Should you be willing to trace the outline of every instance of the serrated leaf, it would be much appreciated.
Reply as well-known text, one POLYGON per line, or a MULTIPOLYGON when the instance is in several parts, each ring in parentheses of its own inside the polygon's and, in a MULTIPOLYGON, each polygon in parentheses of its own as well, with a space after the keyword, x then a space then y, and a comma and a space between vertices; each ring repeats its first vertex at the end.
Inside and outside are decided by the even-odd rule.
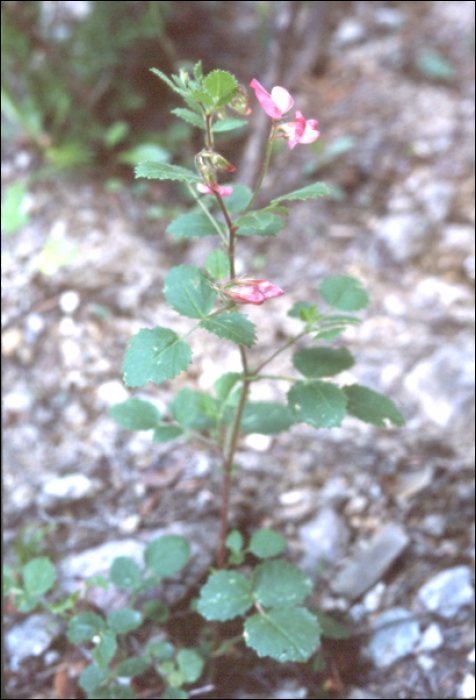
POLYGON ((139 611, 124 607, 113 611, 108 615, 107 619, 109 627, 117 634, 125 634, 139 627, 143 621, 142 615, 139 611))
POLYGON ((309 378, 318 378, 335 376, 341 372, 348 369, 354 365, 354 359, 351 353, 345 348, 308 348, 297 351, 293 354, 292 359, 293 364, 297 371, 309 378))
POLYGON ((201 129, 205 129, 206 127, 203 117, 201 117, 196 113, 190 110, 183 108, 178 108, 171 110, 173 114, 196 127, 201 129))
POLYGON ((288 391, 288 404, 297 421, 305 422, 317 428, 324 427, 329 428, 339 426, 345 414, 347 401, 345 393, 333 384, 317 380, 308 383, 298 382, 288 391))
POLYGON ((232 214, 236 214, 246 209, 253 195, 251 189, 241 184, 233 184, 233 191, 231 195, 227 197, 226 204, 228 211, 232 214))
POLYGON ((134 677, 142 674, 150 666, 150 662, 141 657, 130 657, 119 664, 115 669, 116 677, 123 678, 134 678, 134 677))
POLYGON ((219 280, 229 276, 230 270, 230 262, 229 257, 225 254, 223 250, 217 249, 209 254, 206 261, 206 267, 207 271, 212 278, 219 280))
POLYGON ((311 198, 315 198, 319 196, 328 196, 330 193, 326 184, 322 182, 317 182, 313 184, 290 193, 276 198, 271 201, 272 204, 282 201, 301 200, 305 200, 311 198))
POLYGON ((352 277, 342 276, 335 276, 326 279, 321 284, 319 289, 324 300, 331 306, 343 311, 356 311, 365 308, 368 304, 369 300, 368 293, 362 287, 360 281, 352 277))
POLYGON ((216 423, 216 418, 219 414, 219 402, 206 394, 200 392, 194 391, 186 387, 178 392, 170 403, 169 408, 174 418, 178 423, 186 428, 201 431, 215 427, 216 423), (214 401, 214 410, 210 412, 209 400, 214 401))
POLYGON ((230 131, 241 127, 248 124, 247 120, 242 119, 238 118, 228 118, 223 120, 215 122, 212 127, 212 133, 221 133, 230 131))
POLYGON ((262 528, 253 533, 249 546, 249 550, 256 556, 263 559, 276 556, 284 551, 287 545, 286 539, 278 533, 270 529, 262 528))
POLYGON ((163 72, 156 68, 151 68, 150 70, 164 81, 173 91, 178 93, 182 95, 182 96, 187 94, 186 91, 179 88, 170 80, 168 76, 163 73, 163 72))
POLYGON ((178 266, 170 270, 166 277, 164 290, 167 301, 181 315, 196 319, 203 319, 212 309, 215 301, 216 293, 208 283, 202 272, 194 266, 178 266))
POLYGON ((217 105, 220 105, 224 100, 229 101, 233 97, 237 87, 237 82, 233 75, 223 70, 214 70, 204 78, 204 86, 207 91, 214 99, 217 105))
POLYGON ((22 569, 23 583, 27 594, 31 596, 40 596, 46 593, 53 587, 55 580, 55 570, 53 565, 49 558, 45 557, 37 557, 28 562, 22 569))
POLYGON ((273 402, 248 402, 245 407, 241 423, 241 429, 246 433, 258 433, 268 435, 274 435, 288 429, 294 422, 294 417, 287 406, 273 402))
POLYGON ((153 573, 162 577, 167 577, 172 576, 182 569, 188 561, 190 554, 190 544, 185 538, 179 535, 169 534, 156 539, 150 542, 146 547, 144 554, 144 560, 147 566, 153 573))
POLYGON ((123 363, 124 383, 129 387, 142 387, 149 381, 159 384, 164 380, 173 378, 182 371, 186 370, 192 360, 192 353, 188 344, 179 339, 178 335, 170 329, 158 326, 153 329, 141 329, 130 341, 123 363))
POLYGON ((111 406, 108 410, 108 414, 125 429, 135 431, 148 430, 156 428, 160 422, 160 414, 158 410, 152 403, 138 399, 130 399, 118 404, 111 406))
POLYGON ((242 373, 230 372, 224 374, 215 381, 214 388, 218 398, 222 401, 226 401, 229 397, 231 393, 237 382, 239 382, 243 377, 242 373))
POLYGON ((332 341, 346 330, 345 326, 340 327, 335 327, 328 330, 324 330, 320 331, 313 336, 313 340, 319 340, 332 341))
POLYGON ((209 236, 219 235, 219 232, 208 216, 202 213, 196 212, 191 212, 181 216, 173 221, 165 230, 177 238, 192 238, 194 237, 201 238, 209 236))
POLYGON ((197 90, 195 89, 190 91, 191 97, 203 107, 207 108, 207 110, 211 112, 213 108, 217 106, 217 105, 213 98, 206 91, 202 90, 197 90))
POLYGON ((239 345, 243 345, 250 347, 255 343, 256 337, 255 326, 245 315, 237 312, 232 311, 227 313, 218 315, 211 318, 204 319, 199 325, 219 337, 229 340, 239 345))
POLYGON ((269 656, 281 662, 294 661, 303 662, 307 661, 319 645, 320 637, 320 627, 315 617, 306 609, 299 607, 285 607, 273 609, 265 615, 253 615, 245 621, 245 631, 244 635, 247 646, 255 650, 259 657, 269 656))
POLYGON ((203 671, 204 661, 202 657, 195 651, 191 649, 181 649, 177 655, 177 662, 180 670, 184 677, 186 683, 194 683, 199 679, 203 671))
POLYGON ((156 428, 153 433, 152 442, 157 443, 161 443, 176 439, 184 434, 184 431, 182 427, 163 423, 156 428))
POLYGON ((300 605, 312 589, 312 583, 310 578, 298 567, 284 560, 266 561, 255 568, 253 573, 252 584, 254 594, 258 601, 265 607, 274 607, 300 605))
POLYGON ((251 212, 237 219, 234 224, 241 228, 241 227, 246 228, 263 229, 267 228, 273 221, 277 217, 268 211, 259 211, 255 212, 251 212))
POLYGON ((124 590, 133 589, 139 586, 142 580, 142 574, 139 565, 131 557, 125 556, 119 556, 114 559, 109 570, 109 576, 113 584, 120 590, 124 590))
POLYGON ((347 412, 362 421, 377 426, 385 426, 387 421, 396 426, 401 426, 405 424, 405 420, 403 416, 392 401, 385 396, 366 387, 358 384, 342 387, 348 399, 347 412))
POLYGON ((135 169, 135 178, 143 177, 148 179, 175 180, 190 182, 194 182, 201 181, 201 177, 189 170, 180 166, 173 165, 162 163, 146 162, 138 165, 135 169))
POLYGON ((272 236, 284 228, 284 223, 281 217, 270 212, 266 211, 255 216, 254 214, 248 214, 240 219, 236 220, 239 227, 236 233, 241 236, 249 236, 253 235, 264 236, 272 236))
POLYGON ((194 75, 197 81, 201 81, 203 77, 202 67, 202 63, 201 60, 195 64, 194 69, 194 75))
POLYGON ((92 612, 81 612, 69 621, 67 635, 69 641, 76 644, 87 641, 91 641, 94 636, 104 629, 106 624, 104 618, 97 614, 92 612))
POLYGON ((107 667, 113 658, 117 647, 117 642, 115 633, 111 630, 108 629, 103 632, 99 642, 93 650, 92 654, 96 664, 100 667, 107 667))
POLYGON ((253 603, 250 583, 246 577, 235 571, 222 571, 210 575, 206 583, 201 590, 197 606, 198 611, 205 619, 223 621, 230 620, 246 612, 253 603))

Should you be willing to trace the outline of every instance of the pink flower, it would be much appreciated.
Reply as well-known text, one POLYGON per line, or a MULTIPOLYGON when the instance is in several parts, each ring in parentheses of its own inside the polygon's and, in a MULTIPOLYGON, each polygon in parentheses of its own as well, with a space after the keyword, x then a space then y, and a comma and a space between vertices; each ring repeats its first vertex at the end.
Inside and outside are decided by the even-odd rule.
POLYGON ((293 98, 285 88, 278 86, 273 87, 270 95, 255 78, 250 82, 250 85, 255 91, 256 96, 260 104, 268 116, 274 119, 281 119, 283 115, 291 109, 294 103, 293 98))
POLYGON ((214 288, 237 303, 242 304, 248 304, 261 305, 266 299, 278 297, 284 293, 284 291, 272 283, 266 280, 244 279, 236 279, 229 282, 225 282, 214 288))
POLYGON ((296 121, 291 123, 284 124, 279 127, 279 130, 283 132, 282 136, 287 139, 289 148, 292 150, 297 143, 309 144, 316 141, 320 134, 320 133, 317 129, 317 120, 311 119, 306 121, 300 111, 296 109, 296 121))
POLYGON ((203 183, 197 183, 197 188, 200 193, 205 194, 216 194, 214 193, 220 194, 223 198, 231 195, 233 191, 233 186, 227 186, 223 187, 217 184, 213 186, 208 186, 203 183))

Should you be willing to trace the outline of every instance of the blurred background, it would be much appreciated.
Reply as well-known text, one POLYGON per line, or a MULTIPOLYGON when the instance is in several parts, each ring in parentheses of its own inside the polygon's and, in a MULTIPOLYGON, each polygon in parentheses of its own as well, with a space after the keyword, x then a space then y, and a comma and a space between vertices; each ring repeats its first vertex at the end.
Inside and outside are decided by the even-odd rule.
MULTIPOLYGON (((107 407, 133 396, 153 401, 167 416, 167 403, 183 385, 208 391, 219 374, 237 369, 237 351, 205 335, 191 339, 195 358, 186 377, 131 393, 123 385, 120 365, 129 340, 141 327, 168 326, 180 334, 190 327, 164 302, 163 283, 170 266, 203 263, 215 240, 174 240, 165 229, 192 201, 186 189, 173 182, 134 180, 134 165, 149 160, 193 167, 193 156, 202 147, 199 131, 170 112, 183 104, 149 69, 155 66, 168 75, 202 60, 204 71, 228 69, 246 88, 254 77, 267 88, 286 86, 306 119, 318 119, 321 136, 315 144, 290 149, 277 141, 261 202, 319 180, 327 182, 331 197, 292 204, 286 228, 275 238, 239 241, 238 272, 270 279, 287 293, 248 314, 260 331, 252 363, 267 356, 295 327, 285 313, 299 299, 319 303, 318 287, 325 275, 355 275, 372 297, 362 325, 339 340, 355 354, 356 364, 343 380, 358 381, 391 397, 408 420, 404 429, 376 429, 348 418, 340 429, 317 432, 303 424, 280 436, 247 436, 236 459, 242 471, 232 502, 233 525, 249 532, 261 526, 275 527, 291 540, 290 556, 316 578, 318 606, 350 616, 358 630, 351 646, 334 653, 338 670, 230 666, 215 697, 323 697, 400 697, 469 697, 474 694, 474 614, 467 595, 474 587, 474 2, 285 2, 220 0, 199 2, 2 2, 2 316, 4 519, 5 561, 14 569, 42 552, 62 566, 60 579, 65 590, 86 575, 75 556, 92 563, 90 573, 100 572, 104 545, 117 554, 140 545, 162 527, 193 537, 203 553, 197 564, 199 578, 212 560, 220 478, 216 456, 197 444, 152 445, 148 434, 125 432, 107 416, 107 407), (383 532, 392 557, 359 591, 357 568, 346 585, 344 573, 383 532), (451 616, 437 616, 422 590, 446 571, 454 598, 451 616), (383 614, 402 608, 415 622, 383 643, 367 633, 383 614), (388 643, 395 652, 386 658, 381 651, 388 643)), ((46 636, 44 619, 31 632, 31 618, 6 605, 7 692, 13 697, 83 697, 76 684, 83 663, 65 643, 61 630, 46 636), (59 686, 59 667, 68 662, 67 686, 59 686)), ((223 137, 217 147, 238 167, 232 182, 254 186, 268 130, 268 118, 254 101, 249 125, 223 137)), ((257 385, 255 398, 284 400, 288 384, 257 385)), ((280 356, 272 370, 289 375, 289 357, 280 356)), ((118 601, 94 600, 102 609, 118 601)))

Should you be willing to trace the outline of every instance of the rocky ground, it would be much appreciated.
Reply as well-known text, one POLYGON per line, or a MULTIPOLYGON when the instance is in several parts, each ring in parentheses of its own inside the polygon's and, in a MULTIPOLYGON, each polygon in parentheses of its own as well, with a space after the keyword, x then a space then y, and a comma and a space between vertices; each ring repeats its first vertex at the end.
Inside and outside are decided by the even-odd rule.
MULTIPOLYGON (((474 3, 462 2, 354 3, 333 31, 322 71, 302 74, 292 93, 304 116, 318 118, 326 154, 336 142, 346 151, 333 160, 304 145, 278 152, 265 186, 273 195, 318 179, 333 185, 333 198, 293 204, 286 229, 275 239, 246 240, 238 251, 240 271, 267 277, 286 291, 283 296, 248 312, 260 331, 254 358, 264 356, 295 327, 285 313, 297 299, 316 299, 323 276, 345 273, 360 278, 372 297, 361 327, 348 331, 342 340, 357 359, 347 376, 391 397, 407 419, 403 429, 376 429, 347 418, 340 429, 316 431, 302 424, 277 437, 249 436, 240 445, 232 501, 232 524, 247 532, 266 525, 282 532, 290 540, 289 557, 311 573, 316 584, 314 602, 324 610, 352 620, 353 636, 342 646, 325 650, 332 660, 321 675, 303 667, 266 664, 227 668, 222 686, 200 697, 275 698, 347 697, 352 698, 454 698, 474 695, 474 3), (445 76, 424 62, 425 50, 444 56, 453 73, 445 76)), ((29 223, 3 242, 3 388, 4 538, 7 563, 22 527, 52 526, 45 538, 46 551, 57 562, 65 591, 102 569, 118 554, 138 555, 146 542, 164 531, 189 536, 195 551, 190 581, 200 581, 214 556, 219 502, 220 476, 216 456, 198 444, 151 444, 149 435, 127 433, 108 417, 106 408, 130 396, 149 398, 164 407, 179 387, 209 388, 218 374, 237 368, 237 350, 205 334, 193 336, 194 361, 185 377, 130 393, 121 382, 121 363, 129 338, 142 327, 169 326, 180 333, 189 325, 164 303, 163 280, 172 265, 201 264, 214 242, 209 238, 179 245, 165 233, 168 220, 150 218, 151 206, 179 206, 178 190, 165 183, 108 192, 100 178, 59 177, 36 181, 29 191, 29 223), (48 277, 37 270, 37 256, 51 234, 76 244, 80 253, 72 263, 48 277)), ((65 645, 61 629, 49 627, 41 615, 22 616, 6 606, 7 692, 14 698, 80 697, 73 682, 86 663, 65 645), (67 662, 71 695, 58 695, 58 674, 67 662)), ((1 180, 6 184, 29 173, 35 165, 28 150, 6 147, 1 180)), ((284 397, 286 385, 259 385, 259 399, 284 397)), ((93 602, 107 611, 119 603, 98 593, 93 602)), ((289 373, 289 357, 279 356, 272 371, 289 373)), ((167 594, 176 600, 190 593, 179 583, 167 594)), ((242 83, 261 76, 235 72, 242 83)))

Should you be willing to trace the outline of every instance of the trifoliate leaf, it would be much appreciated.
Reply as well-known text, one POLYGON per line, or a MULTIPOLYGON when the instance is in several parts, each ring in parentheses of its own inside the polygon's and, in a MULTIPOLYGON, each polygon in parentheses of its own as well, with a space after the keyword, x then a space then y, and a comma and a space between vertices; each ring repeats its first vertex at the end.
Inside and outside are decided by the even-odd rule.
POLYGON ((179 266, 172 269, 167 275, 164 289, 166 298, 169 304, 181 315, 196 319, 202 319, 210 312, 214 304, 216 293, 208 283, 200 270, 193 266, 179 266))
POLYGON ((405 424, 405 419, 392 401, 383 395, 368 388, 360 385, 356 385, 345 386, 343 389, 348 398, 347 413, 355 417, 364 422, 379 426, 385 426, 387 421, 392 424, 397 426, 401 426, 405 424))
POLYGON ((317 428, 324 427, 329 428, 339 426, 345 414, 347 401, 346 395, 343 391, 333 384, 316 380, 308 383, 298 382, 288 391, 288 404, 296 420, 305 422, 317 428))
POLYGON ((192 358, 192 353, 188 344, 179 339, 178 335, 170 329, 158 326, 153 329, 141 329, 131 340, 123 362, 124 383, 130 387, 144 386, 149 380, 157 384, 174 377, 189 366, 192 358))
POLYGON ((227 339, 239 345, 252 346, 256 340, 255 326, 245 315, 237 312, 230 312, 228 313, 219 315, 205 319, 201 322, 200 326, 219 337, 227 339))

